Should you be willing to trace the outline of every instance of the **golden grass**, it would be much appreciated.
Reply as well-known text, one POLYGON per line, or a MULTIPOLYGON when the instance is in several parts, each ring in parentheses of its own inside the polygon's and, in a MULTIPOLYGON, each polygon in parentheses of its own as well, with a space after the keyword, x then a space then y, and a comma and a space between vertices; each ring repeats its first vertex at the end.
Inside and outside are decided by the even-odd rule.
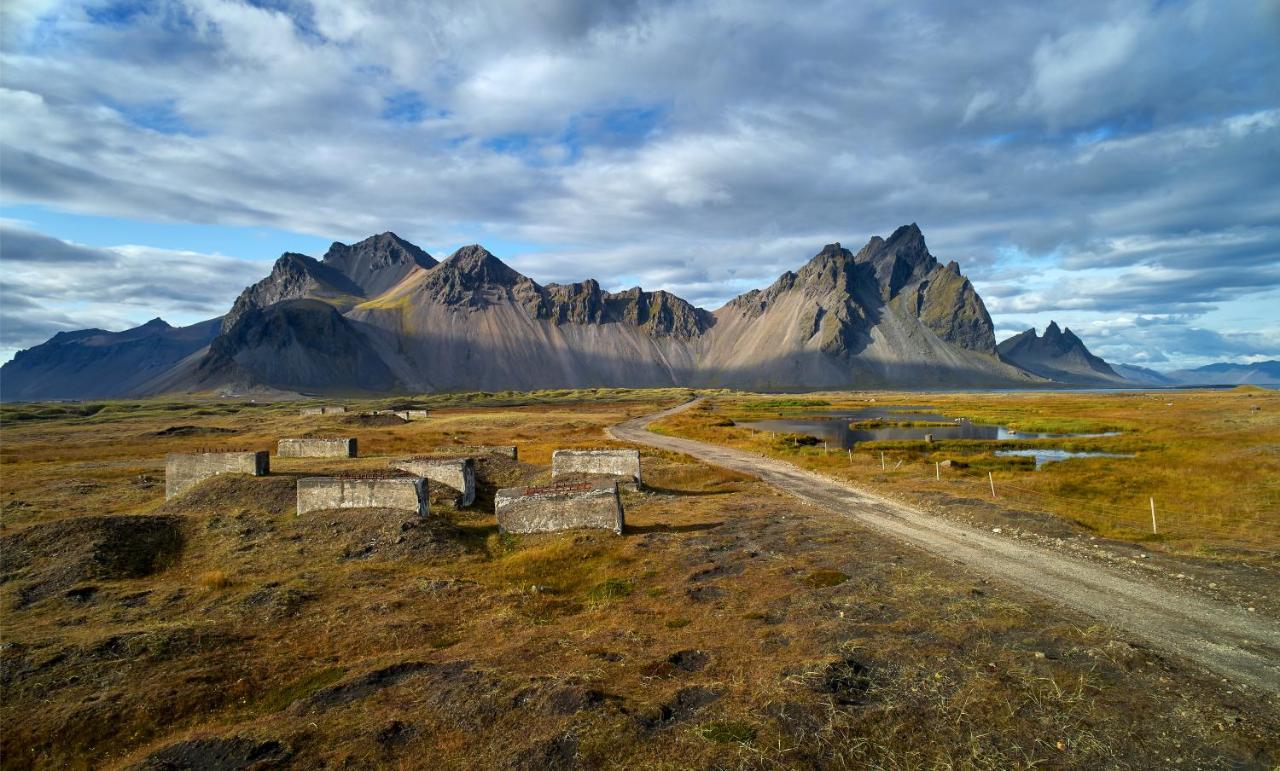
POLYGON ((1113 437, 986 442, 964 440, 871 442, 857 447, 852 458, 842 450, 830 450, 728 424, 798 414, 805 399, 788 400, 785 408, 760 409, 778 400, 745 396, 720 397, 654 426, 656 431, 725 444, 782 458, 883 493, 907 496, 919 493, 990 498, 987 473, 995 479, 998 502, 1048 512, 1108 537, 1159 542, 1183 551, 1268 558, 1280 548, 1280 392, 1238 389, 1228 391, 1188 391, 1141 393, 1075 393, 1071 392, 938 394, 822 394, 812 398, 824 410, 878 406, 926 404, 948 416, 1007 425, 1016 430, 1059 433, 1123 432, 1113 437), (990 450, 1035 446, 1134 454, 1136 458, 1085 458, 1050 464, 1037 472, 1027 458, 995 457, 990 450), (949 459, 965 461, 969 468, 944 470, 939 481, 934 463, 949 459), (1150 499, 1156 502, 1158 535, 1151 534, 1150 499))

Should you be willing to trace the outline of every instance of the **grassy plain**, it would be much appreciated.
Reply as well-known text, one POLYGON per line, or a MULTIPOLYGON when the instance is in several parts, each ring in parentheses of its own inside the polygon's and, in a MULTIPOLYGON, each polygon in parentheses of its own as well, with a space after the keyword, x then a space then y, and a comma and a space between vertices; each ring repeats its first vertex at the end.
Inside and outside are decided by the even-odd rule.
MULTIPOLYGON (((515 537, 498 535, 490 507, 493 486, 544 481, 554 448, 608 446, 603 427, 686 399, 686 391, 534 393, 426 398, 430 418, 401 425, 359 426, 343 416, 302 418, 295 404, 149 402, 3 407, 0 466, 3 483, 0 680, 0 750, 6 768, 170 767, 199 758, 219 769, 259 763, 309 768, 792 768, 1269 767, 1280 761, 1280 711, 1272 698, 1245 692, 1129 638, 860 529, 843 518, 807 507, 750 479, 665 453, 643 451, 647 490, 626 496, 627 529, 623 536, 587 532, 515 537), (427 521, 377 509, 295 517, 293 479, 302 474, 385 467, 387 456, 427 451, 441 444, 518 444, 521 463, 483 462, 480 503, 467 510, 438 507, 427 521), (363 458, 340 461, 272 458, 271 477, 219 477, 172 501, 163 501, 163 454, 204 447, 269 449, 279 437, 308 434, 358 436, 363 458), (156 556, 110 536, 122 521, 156 523, 156 556)), ((746 401, 719 395, 717 405, 669 428, 734 442, 742 429, 705 424, 746 401)), ((387 399, 361 408, 407 406, 387 399)))
MULTIPOLYGON (((884 494, 945 504, 946 499, 990 498, 988 471, 994 480, 998 502, 1046 512, 1101 536, 1159 545, 1170 550, 1280 565, 1280 391, 1243 388, 1229 390, 1118 393, 1086 392, 915 394, 822 394, 784 399, 744 395, 716 395, 698 408, 654 425, 656 431, 729 445, 782 458, 884 494), (1108 437, 1003 441, 956 440, 864 442, 851 455, 804 442, 801 437, 750 430, 737 423, 847 408, 926 405, 946 415, 1028 432, 1067 433, 1120 432, 1108 437), (993 450, 1040 447, 1136 455, 1131 458, 1080 458, 1049 464, 1037 471, 1029 458, 995 456, 993 450), (1156 501, 1158 533, 1151 533, 1150 500, 1156 501), (966 466, 940 469, 934 463, 957 460, 966 466)), ((919 425, 909 410, 902 413, 902 423, 919 425)))

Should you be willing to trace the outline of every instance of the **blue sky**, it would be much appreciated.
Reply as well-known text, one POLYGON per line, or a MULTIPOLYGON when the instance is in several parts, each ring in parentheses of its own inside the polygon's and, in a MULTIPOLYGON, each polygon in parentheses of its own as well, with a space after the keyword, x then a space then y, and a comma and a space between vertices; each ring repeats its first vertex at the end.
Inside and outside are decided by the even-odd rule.
POLYGON ((539 282, 597 278, 608 287, 665 288, 710 309, 799 265, 831 240, 855 247, 906 222, 918 222, 938 259, 957 259, 989 305, 1000 338, 1056 318, 1107 359, 1167 368, 1280 356, 1280 5, 1266 0, 1127 2, 1084 0, 1063 13, 1029 3, 950 1, 785 4, 741 2, 399 2, 392 0, 79 2, 9 0, 0 15, 0 359, 66 328, 124 328, 156 316, 183 324, 218 315, 285 250, 321 255, 328 245, 391 229, 438 256, 478 241, 539 282))

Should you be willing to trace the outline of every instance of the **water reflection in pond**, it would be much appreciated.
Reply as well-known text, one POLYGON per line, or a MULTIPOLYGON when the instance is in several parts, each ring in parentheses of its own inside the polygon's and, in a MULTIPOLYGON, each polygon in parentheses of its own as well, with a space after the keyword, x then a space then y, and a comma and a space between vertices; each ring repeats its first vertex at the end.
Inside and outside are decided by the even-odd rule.
POLYGON ((927 434, 937 440, 960 439, 985 440, 991 441, 1066 438, 1085 438, 1114 436, 1120 432, 1090 433, 1050 433, 1013 431, 1001 425, 955 422, 951 418, 919 406, 895 406, 808 414, 802 416, 737 423, 742 427, 773 433, 795 433, 811 436, 841 449, 850 448, 861 442, 885 440, 923 440, 927 434), (924 421, 941 423, 944 425, 916 426, 887 426, 871 428, 851 428, 849 423, 876 420, 893 421, 924 421))
POLYGON ((1131 458, 1136 456, 1130 454, 1099 452, 1078 452, 1047 448, 1043 449, 1030 449, 1002 450, 994 452, 998 456, 1010 456, 1031 457, 1035 458, 1035 466, 1036 470, 1049 463, 1062 461, 1072 458, 1103 457, 1112 458, 1131 458))

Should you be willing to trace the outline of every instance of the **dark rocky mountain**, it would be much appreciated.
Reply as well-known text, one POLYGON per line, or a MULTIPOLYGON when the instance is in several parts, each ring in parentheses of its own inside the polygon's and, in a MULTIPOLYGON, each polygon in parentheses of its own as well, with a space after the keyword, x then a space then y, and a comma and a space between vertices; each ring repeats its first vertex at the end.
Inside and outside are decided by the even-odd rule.
POLYGON ((369 341, 354 322, 347 319, 331 304, 313 299, 290 299, 261 308, 254 307, 245 311, 230 328, 215 338, 187 381, 188 386, 198 389, 247 390, 253 388, 298 391, 336 392, 384 392, 397 390, 400 385, 387 366, 374 352, 369 341))
POLYGON ((1123 385, 1126 381, 1105 361, 1089 352, 1083 342, 1069 329, 1062 330, 1052 320, 1046 328, 1043 336, 1038 336, 1033 327, 1000 343, 997 350, 1001 358, 1028 371, 1057 382, 1084 385, 1123 385))
POLYGON ((243 313, 252 308, 262 308, 287 300, 304 298, 321 299, 345 311, 362 300, 378 296, 399 282, 416 269, 430 269, 438 263, 425 251, 387 231, 350 246, 335 242, 320 261, 302 254, 286 253, 277 260, 270 275, 242 292, 223 321, 223 331, 229 331, 243 313))
POLYGON ((149 381, 171 369, 184 359, 206 347, 218 335, 221 319, 216 318, 186 327, 174 327, 157 318, 138 327, 120 332, 91 329, 58 333, 44 343, 21 352, 0 368, 0 398, 7 401, 109 397, 135 393, 144 389, 149 381))
POLYGON ((1167 373, 1168 377, 1183 385, 1266 385, 1271 386, 1280 385, 1280 361, 1271 360, 1248 364, 1216 363, 1192 369, 1179 370, 1167 373))
POLYGON ((332 244, 322 260, 322 264, 339 272, 359 287, 362 295, 369 298, 376 297, 391 288, 416 268, 429 269, 438 265, 437 261, 420 248, 389 231, 349 246, 336 242, 332 244))
POLYGON ((745 293, 715 313, 716 323, 706 335, 695 381, 701 384, 775 390, 794 388, 801 382, 812 388, 905 385, 925 386, 1033 384, 1041 380, 997 359, 993 327, 984 305, 955 262, 943 267, 929 252, 917 225, 899 227, 888 239, 873 238, 856 255, 838 244, 828 245, 796 273, 786 272, 767 289, 745 293))
POLYGON ((477 245, 464 247, 439 264, 420 249, 388 232, 353 245, 334 244, 321 261, 299 254, 282 255, 268 277, 243 291, 213 336, 160 369, 109 395, 216 390, 226 392, 269 390, 339 393, 368 393, 616 386, 720 386, 775 390, 877 386, 1036 385, 1047 381, 997 356, 992 323, 980 297, 954 261, 943 266, 929 251, 918 227, 909 224, 886 238, 874 237, 856 254, 838 244, 828 245, 796 272, 786 272, 768 288, 745 293, 712 314, 664 291, 604 291, 596 281, 540 285, 477 245))

